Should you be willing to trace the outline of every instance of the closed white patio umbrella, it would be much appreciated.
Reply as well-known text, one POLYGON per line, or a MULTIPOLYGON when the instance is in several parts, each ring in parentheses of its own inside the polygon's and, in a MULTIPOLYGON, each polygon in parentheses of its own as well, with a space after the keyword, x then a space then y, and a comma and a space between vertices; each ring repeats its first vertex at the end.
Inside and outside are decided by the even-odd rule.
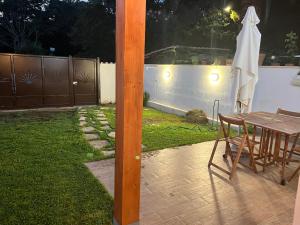
POLYGON ((260 48, 261 38, 261 34, 258 29, 257 25, 260 21, 253 6, 250 6, 248 9, 244 18, 242 21, 243 27, 238 36, 237 37, 237 47, 232 66, 232 70, 236 78, 235 102, 235 106, 234 111, 246 113, 251 111, 252 107, 252 102, 254 94, 256 84, 258 80, 258 64, 260 48))

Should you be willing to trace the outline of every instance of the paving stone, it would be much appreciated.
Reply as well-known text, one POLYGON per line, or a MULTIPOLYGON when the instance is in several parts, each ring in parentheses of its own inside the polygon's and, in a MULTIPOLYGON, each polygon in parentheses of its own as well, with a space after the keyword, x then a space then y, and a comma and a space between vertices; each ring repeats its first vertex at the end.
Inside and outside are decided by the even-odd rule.
POLYGON ((80 126, 83 127, 88 123, 85 121, 80 121, 80 126))
POLYGON ((86 117, 82 116, 79 118, 79 121, 85 121, 86 119, 86 117))
POLYGON ((84 134, 85 139, 89 141, 93 140, 97 140, 101 138, 100 137, 99 135, 95 133, 90 133, 92 134, 84 134))
POLYGON ((99 122, 103 125, 108 125, 110 123, 107 121, 101 121, 99 122))
POLYGON ((107 121, 107 118, 105 117, 98 117, 96 118, 100 121, 107 121))
POLYGON ((115 132, 110 132, 108 135, 109 137, 114 138, 115 138, 115 132))
POLYGON ((105 117, 105 114, 101 113, 100 114, 99 112, 98 117, 105 117))
POLYGON ((104 156, 109 157, 115 155, 115 151, 103 151, 104 156))
POLYGON ((106 126, 102 126, 101 129, 102 130, 106 130, 104 131, 111 130, 111 127, 107 125, 106 126))
POLYGON ((94 127, 85 127, 81 129, 83 130, 82 131, 85 133, 95 133, 96 131, 94 127))
POLYGON ((99 150, 105 147, 109 144, 109 142, 105 140, 93 140, 95 141, 91 141, 88 143, 96 149, 99 150))

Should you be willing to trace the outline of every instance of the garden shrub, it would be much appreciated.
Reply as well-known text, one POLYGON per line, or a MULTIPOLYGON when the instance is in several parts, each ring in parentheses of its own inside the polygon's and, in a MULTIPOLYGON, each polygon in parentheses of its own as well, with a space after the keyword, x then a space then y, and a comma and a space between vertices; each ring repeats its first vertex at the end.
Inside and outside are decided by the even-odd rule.
POLYGON ((186 118, 187 122, 194 123, 202 124, 206 124, 208 123, 208 119, 206 113, 202 110, 201 110, 196 109, 192 110, 186 113, 186 118))
POLYGON ((150 94, 148 92, 144 92, 143 102, 143 106, 147 106, 148 102, 150 98, 150 94))

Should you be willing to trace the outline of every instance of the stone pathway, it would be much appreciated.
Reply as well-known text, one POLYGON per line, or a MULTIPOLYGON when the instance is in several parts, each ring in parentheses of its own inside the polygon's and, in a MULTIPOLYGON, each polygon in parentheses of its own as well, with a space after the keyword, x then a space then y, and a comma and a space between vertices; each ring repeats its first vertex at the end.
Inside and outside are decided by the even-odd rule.
POLYGON ((105 156, 109 157, 114 156, 115 152, 114 150, 104 148, 110 144, 107 140, 101 140, 101 138, 99 134, 99 132, 107 131, 111 131, 111 128, 104 113, 100 110, 94 110, 94 113, 97 114, 97 118, 96 122, 93 118, 88 117, 86 109, 83 108, 79 110, 80 119, 79 117, 80 126, 85 138, 92 147, 97 150, 101 150, 105 156), (100 131, 96 129, 95 125, 98 120, 102 126, 100 131))
MULTIPOLYGON (((81 130, 83 131, 85 139, 86 139, 93 148, 97 150, 101 150, 105 156, 114 156, 115 152, 115 151, 114 147, 110 147, 110 141, 115 140, 116 133, 115 132, 113 128, 111 127, 105 114, 102 110, 108 109, 110 108, 105 107, 101 107, 101 110, 95 109, 92 112, 95 117, 90 116, 85 108, 81 108, 78 113, 79 113, 80 118, 79 119, 81 130), (100 125, 97 130, 97 124, 100 125), (101 136, 103 139, 101 141, 101 136), (103 135, 106 137, 104 138, 103 137, 103 135)), ((142 145, 142 149, 146 149, 146 146, 142 145)))

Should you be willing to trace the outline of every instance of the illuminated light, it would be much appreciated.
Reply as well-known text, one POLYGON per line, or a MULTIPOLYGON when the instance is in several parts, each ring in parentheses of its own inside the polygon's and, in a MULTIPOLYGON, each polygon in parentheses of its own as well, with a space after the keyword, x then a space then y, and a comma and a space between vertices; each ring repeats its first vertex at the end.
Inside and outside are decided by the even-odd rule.
POLYGON ((231 12, 232 8, 231 6, 226 6, 228 7, 224 8, 224 11, 228 13, 231 12))
POLYGON ((218 73, 214 72, 209 75, 211 76, 209 76, 211 81, 216 82, 220 79, 218 78, 220 78, 218 73))
POLYGON ((171 76, 171 72, 169 71, 165 71, 164 76, 165 81, 166 80, 170 80, 171 76))

